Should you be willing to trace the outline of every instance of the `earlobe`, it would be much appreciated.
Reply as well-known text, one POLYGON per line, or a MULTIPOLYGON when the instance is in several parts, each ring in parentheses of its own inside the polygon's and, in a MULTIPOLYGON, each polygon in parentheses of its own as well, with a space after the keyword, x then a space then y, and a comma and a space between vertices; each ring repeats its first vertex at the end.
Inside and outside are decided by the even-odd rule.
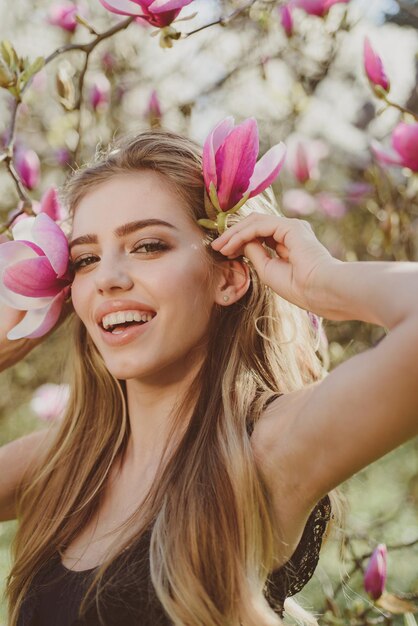
POLYGON ((248 289, 250 284, 250 275, 248 265, 242 261, 238 260, 227 260, 222 263, 221 277, 218 284, 216 295, 216 301, 218 304, 227 305, 232 304, 244 296, 248 289))

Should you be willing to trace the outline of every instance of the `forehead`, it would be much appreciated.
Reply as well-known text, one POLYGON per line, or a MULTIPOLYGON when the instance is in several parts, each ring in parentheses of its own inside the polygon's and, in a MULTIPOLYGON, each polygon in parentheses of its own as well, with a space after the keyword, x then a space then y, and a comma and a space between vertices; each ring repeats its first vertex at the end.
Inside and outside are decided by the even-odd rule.
POLYGON ((88 192, 79 203, 74 212, 72 233, 73 237, 89 232, 100 232, 114 229, 124 223, 140 219, 159 218, 169 222, 183 229, 200 229, 193 222, 184 203, 164 177, 155 172, 149 171, 140 171, 112 176, 106 182, 102 182, 88 192))

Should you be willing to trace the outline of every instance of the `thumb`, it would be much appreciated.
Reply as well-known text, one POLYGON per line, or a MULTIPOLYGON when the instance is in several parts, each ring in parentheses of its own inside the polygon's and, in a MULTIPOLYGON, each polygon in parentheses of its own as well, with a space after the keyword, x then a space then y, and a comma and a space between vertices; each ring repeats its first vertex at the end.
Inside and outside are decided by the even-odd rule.
POLYGON ((259 277, 262 282, 270 287, 279 295, 283 297, 289 296, 292 277, 292 267, 290 263, 277 257, 272 257, 258 239, 247 243, 244 247, 244 254, 251 262, 259 277))
POLYGON ((259 239, 255 239, 252 241, 247 243, 243 248, 245 257, 246 256, 248 260, 250 260, 260 277, 261 278, 264 273, 264 269, 266 264, 271 258, 266 250, 263 246, 259 239))

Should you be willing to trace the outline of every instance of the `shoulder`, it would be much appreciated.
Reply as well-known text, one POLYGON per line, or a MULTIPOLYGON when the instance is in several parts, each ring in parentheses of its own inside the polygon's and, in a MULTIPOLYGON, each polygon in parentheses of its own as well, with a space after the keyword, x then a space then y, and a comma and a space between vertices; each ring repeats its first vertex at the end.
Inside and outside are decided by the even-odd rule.
POLYGON ((36 468, 41 463, 44 456, 48 451, 53 439, 55 436, 55 427, 51 426, 28 434, 12 441, 0 447, 0 522, 16 518, 16 498, 20 489, 25 485, 30 484, 34 477, 36 468))

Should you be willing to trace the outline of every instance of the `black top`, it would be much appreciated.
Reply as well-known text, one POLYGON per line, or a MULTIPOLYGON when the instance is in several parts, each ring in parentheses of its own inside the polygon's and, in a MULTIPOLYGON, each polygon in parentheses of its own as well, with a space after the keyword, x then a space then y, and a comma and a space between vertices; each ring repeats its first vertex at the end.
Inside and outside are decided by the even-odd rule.
MULTIPOLYGON (((100 602, 100 617, 95 603, 91 604, 83 618, 78 618, 78 611, 83 596, 94 575, 96 568, 80 571, 69 570, 62 563, 58 552, 37 575, 23 603, 17 626, 138 626, 171 626, 171 622, 164 611, 155 593, 151 580, 147 555, 149 548, 151 529, 149 529, 133 547, 128 549, 126 564, 128 576, 124 576, 123 585, 119 587, 110 585, 105 587, 100 602), (138 560, 140 556, 145 556, 140 565, 138 560)), ((308 518, 302 537, 294 553, 287 563, 271 573, 264 589, 265 596, 271 606, 279 616, 283 618, 283 604, 286 597, 294 595, 302 589, 311 578, 317 566, 324 531, 331 516, 331 507, 329 497, 325 496, 315 507, 308 518)), ((90 597, 94 598, 94 591, 90 597)), ((273 400, 277 395, 268 400, 273 400)))

